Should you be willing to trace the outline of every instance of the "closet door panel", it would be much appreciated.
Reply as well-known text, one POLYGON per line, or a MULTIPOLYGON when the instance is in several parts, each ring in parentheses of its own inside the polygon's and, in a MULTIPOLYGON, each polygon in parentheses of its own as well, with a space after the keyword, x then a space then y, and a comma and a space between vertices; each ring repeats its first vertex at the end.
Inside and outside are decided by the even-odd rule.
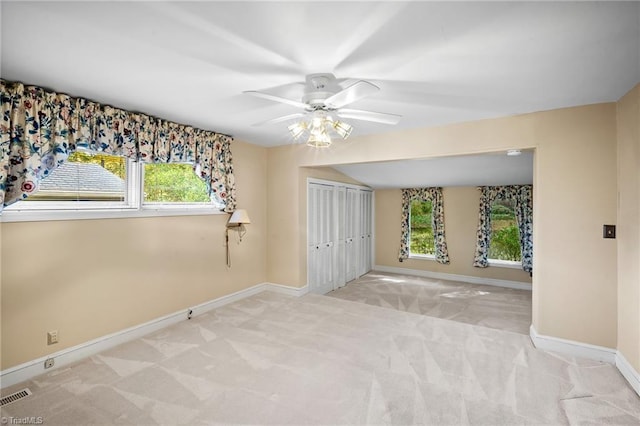
POLYGON ((335 250, 334 267, 335 265, 335 288, 339 288, 346 285, 346 225, 345 221, 346 215, 346 187, 337 187, 335 192, 336 198, 336 204, 334 212, 334 216, 336 220, 337 246, 335 250))
POLYGON ((332 186, 316 184, 308 184, 308 250, 308 284, 312 293, 324 294, 334 289, 334 240, 333 236, 334 222, 334 190, 332 186))
POLYGON ((358 252, 359 244, 357 228, 358 207, 358 190, 350 188, 346 188, 346 195, 345 218, 345 244, 346 248, 345 265, 346 281, 348 282, 357 278, 358 252))

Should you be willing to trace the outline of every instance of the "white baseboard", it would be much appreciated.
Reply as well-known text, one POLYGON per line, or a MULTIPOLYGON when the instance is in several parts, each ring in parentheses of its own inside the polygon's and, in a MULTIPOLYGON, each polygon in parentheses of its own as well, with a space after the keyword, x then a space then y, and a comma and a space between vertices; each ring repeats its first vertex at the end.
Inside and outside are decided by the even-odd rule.
POLYGON ((610 348, 573 341, 549 336, 539 335, 533 325, 530 326, 530 335, 533 345, 538 349, 556 352, 600 361, 615 365, 622 375, 638 395, 640 395, 640 375, 626 359, 620 351, 610 348))
POLYGON ((292 287, 284 285, 271 283, 265 283, 268 290, 287 295, 292 296, 299 297, 309 292, 308 284, 302 287, 292 287))
POLYGON ((530 326, 530 337, 534 346, 539 349, 561 353, 569 355, 581 357, 613 364, 615 364, 617 350, 610 348, 604 347, 560 338, 542 335, 538 334, 534 326, 530 326))
POLYGON ((261 283, 243 290, 211 300, 195 306, 104 336, 92 340, 7 369, 0 372, 0 387, 2 388, 25 381, 44 373, 75 362, 121 344, 144 336, 148 334, 187 319, 188 311, 192 310, 192 316, 200 315, 211 310, 267 290, 294 296, 301 296, 307 292, 308 287, 297 288, 271 283, 261 283), (52 357, 55 363, 54 367, 44 370, 44 361, 52 357))
POLYGON ((639 396, 640 394, 640 375, 631 365, 620 351, 617 351, 615 364, 618 369, 624 377, 632 387, 639 396))
POLYGON ((420 270, 396 267, 377 265, 375 265, 374 270, 375 271, 409 275, 438 279, 462 282, 476 284, 487 285, 532 291, 532 286, 528 283, 506 280, 487 278, 472 276, 451 274, 424 270, 420 270))

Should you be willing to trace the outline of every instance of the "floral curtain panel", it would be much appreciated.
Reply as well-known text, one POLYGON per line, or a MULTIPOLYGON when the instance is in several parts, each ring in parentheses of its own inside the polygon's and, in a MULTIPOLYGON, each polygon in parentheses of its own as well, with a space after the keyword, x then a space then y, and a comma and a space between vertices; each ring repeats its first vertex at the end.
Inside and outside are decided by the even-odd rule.
POLYGON ((494 201, 500 199, 513 199, 515 203, 515 212, 519 233, 522 262, 523 271, 532 272, 533 256, 533 241, 532 237, 533 223, 533 207, 532 185, 513 185, 506 186, 480 187, 481 192, 479 214, 479 220, 477 234, 477 240, 474 261, 474 266, 483 268, 488 266, 488 254, 492 231, 491 216, 491 206, 494 201))
POLYGON ((115 155, 120 155, 147 163, 187 162, 194 164, 194 171, 206 182, 210 196, 228 212, 235 210, 235 185, 230 147, 231 137, 104 105, 89 100, 51 92, 39 87, 0 80, 0 209, 24 198, 37 191, 39 182, 67 159, 70 153, 80 147, 115 155))
POLYGON ((434 235, 435 258, 437 262, 444 264, 449 264, 449 258, 445 235, 443 198, 442 193, 442 188, 438 187, 432 187, 430 188, 415 188, 402 190, 402 209, 401 240, 399 256, 400 263, 409 257, 410 249, 410 217, 411 203, 413 200, 426 201, 431 201, 432 205, 432 227, 434 235))

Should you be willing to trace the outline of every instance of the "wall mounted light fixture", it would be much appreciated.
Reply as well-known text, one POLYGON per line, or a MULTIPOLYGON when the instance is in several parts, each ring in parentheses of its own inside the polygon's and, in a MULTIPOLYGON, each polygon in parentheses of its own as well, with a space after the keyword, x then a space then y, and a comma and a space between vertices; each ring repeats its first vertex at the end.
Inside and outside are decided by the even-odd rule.
POLYGON ((225 240, 226 250, 227 266, 230 267, 231 263, 229 243, 229 229, 235 229, 238 233, 240 243, 243 237, 246 233, 246 229, 244 225, 251 223, 250 219, 245 209, 236 209, 233 213, 229 219, 226 226, 225 240))

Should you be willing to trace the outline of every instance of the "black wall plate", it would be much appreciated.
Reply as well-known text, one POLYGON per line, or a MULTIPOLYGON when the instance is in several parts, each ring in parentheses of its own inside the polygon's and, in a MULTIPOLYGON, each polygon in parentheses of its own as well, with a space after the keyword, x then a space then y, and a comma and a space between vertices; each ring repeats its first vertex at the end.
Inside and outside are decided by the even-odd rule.
POLYGON ((603 225, 603 238, 607 238, 614 239, 616 238, 616 226, 614 225, 603 225))

